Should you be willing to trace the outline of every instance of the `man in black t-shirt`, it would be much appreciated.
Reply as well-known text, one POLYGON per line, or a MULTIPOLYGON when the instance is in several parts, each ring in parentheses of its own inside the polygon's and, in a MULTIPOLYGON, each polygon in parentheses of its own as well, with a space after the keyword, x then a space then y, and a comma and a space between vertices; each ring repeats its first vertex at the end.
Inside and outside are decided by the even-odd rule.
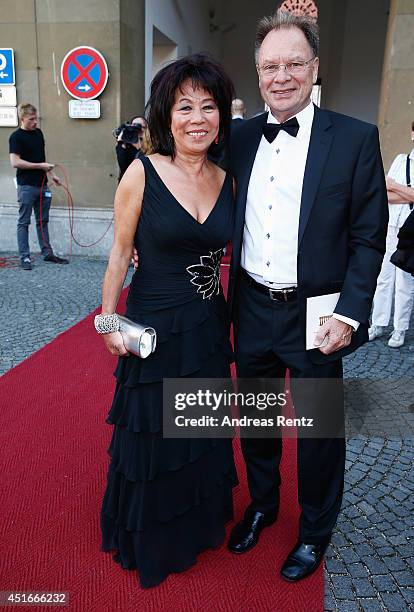
MULTIPOLYGON (((45 144, 42 131, 37 128, 38 118, 36 108, 30 104, 20 104, 18 108, 20 127, 10 135, 9 142, 10 161, 13 168, 16 168, 17 191, 19 206, 19 217, 17 227, 17 237, 21 266, 25 270, 32 270, 28 240, 30 220, 33 208, 35 213, 37 234, 41 252, 46 262, 61 264, 68 264, 68 260, 55 256, 50 245, 48 229, 49 213, 51 202, 51 193, 47 185, 47 173, 51 172, 54 166, 46 162, 45 155, 45 144)), ((60 184, 59 178, 52 173, 51 177, 55 184, 60 184)))

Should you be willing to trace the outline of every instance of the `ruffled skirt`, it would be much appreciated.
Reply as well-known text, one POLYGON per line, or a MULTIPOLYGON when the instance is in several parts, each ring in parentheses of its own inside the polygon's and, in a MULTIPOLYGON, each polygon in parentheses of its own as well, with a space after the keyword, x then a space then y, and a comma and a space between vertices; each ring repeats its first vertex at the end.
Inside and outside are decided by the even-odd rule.
POLYGON ((225 536, 224 524, 233 516, 232 489, 237 483, 231 439, 184 439, 162 438, 163 377, 225 378, 230 376, 229 365, 232 358, 224 300, 218 298, 211 301, 205 300, 158 312, 143 313, 130 303, 127 312, 128 317, 155 327, 158 343, 155 353, 145 360, 132 356, 120 359, 115 374, 117 381, 114 398, 107 420, 114 428, 112 439, 108 450, 111 460, 101 514, 102 546, 104 551, 115 551, 114 559, 124 568, 137 570, 142 588, 158 585, 171 573, 184 571, 196 562, 197 555, 204 550, 220 546, 225 536))

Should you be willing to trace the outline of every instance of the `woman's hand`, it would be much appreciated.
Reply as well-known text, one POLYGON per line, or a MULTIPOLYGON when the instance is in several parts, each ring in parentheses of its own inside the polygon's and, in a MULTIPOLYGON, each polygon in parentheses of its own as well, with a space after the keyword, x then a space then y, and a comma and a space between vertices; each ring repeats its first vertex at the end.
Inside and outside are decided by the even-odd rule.
POLYGON ((130 354, 125 347, 123 341, 120 331, 106 334, 102 334, 105 343, 107 348, 112 355, 119 356, 126 356, 130 354))

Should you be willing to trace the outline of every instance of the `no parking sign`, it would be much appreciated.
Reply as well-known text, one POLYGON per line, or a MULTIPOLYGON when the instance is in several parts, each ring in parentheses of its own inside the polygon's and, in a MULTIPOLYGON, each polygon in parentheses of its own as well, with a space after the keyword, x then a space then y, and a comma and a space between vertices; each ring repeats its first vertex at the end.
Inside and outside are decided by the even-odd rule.
POLYGON ((62 62, 61 69, 61 80, 67 92, 72 96, 80 100, 91 100, 99 96, 105 88, 108 78, 108 68, 105 60, 101 53, 92 47, 86 46, 80 46, 69 51, 62 62))

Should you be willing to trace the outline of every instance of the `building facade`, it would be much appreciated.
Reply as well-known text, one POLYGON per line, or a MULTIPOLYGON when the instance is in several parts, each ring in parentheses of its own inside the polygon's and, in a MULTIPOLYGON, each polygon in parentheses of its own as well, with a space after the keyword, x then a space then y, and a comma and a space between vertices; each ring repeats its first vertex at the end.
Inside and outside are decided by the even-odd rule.
MULTIPOLYGON (((143 112, 152 77, 165 62, 191 52, 206 51, 219 58, 233 79, 237 93, 246 103, 248 117, 264 109, 258 90, 253 51, 255 27, 260 16, 273 13, 283 3, 272 0, 228 0, 224 3, 217 0, 75 0, 70 3, 60 0, 3 0, 0 21, 1 48, 13 48, 15 53, 17 102, 31 102, 39 109, 41 130, 45 133, 47 161, 61 164, 67 169, 75 208, 74 233, 78 242, 86 245, 98 240, 110 223, 118 174, 112 130, 123 121, 143 112), (61 84, 60 65, 69 50, 82 45, 97 48, 105 57, 109 70, 108 84, 100 97, 101 119, 70 119, 68 111, 70 96, 61 84)), ((316 0, 312 3, 306 0, 302 6, 316 5, 321 33, 320 69, 321 106, 378 124, 380 128, 384 163, 387 170, 396 153, 410 151, 409 126, 414 119, 414 0, 316 0)), ((16 191, 13 180, 14 172, 9 163, 8 138, 14 127, 0 127, 0 251, 16 251, 15 233, 17 213, 16 191)), ((71 243, 66 198, 62 189, 53 188, 51 238, 58 251, 100 255, 108 253, 112 237, 111 229, 98 244, 87 248, 71 243)))

